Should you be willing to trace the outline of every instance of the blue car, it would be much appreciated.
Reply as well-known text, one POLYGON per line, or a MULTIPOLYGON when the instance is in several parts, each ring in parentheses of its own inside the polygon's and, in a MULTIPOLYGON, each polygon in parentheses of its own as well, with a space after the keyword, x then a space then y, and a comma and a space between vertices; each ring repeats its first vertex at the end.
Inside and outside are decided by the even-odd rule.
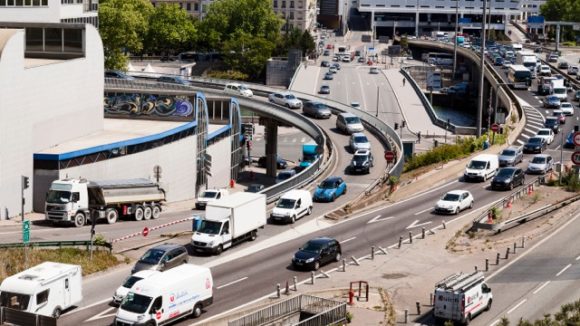
POLYGON ((347 187, 346 183, 343 179, 339 177, 332 176, 325 179, 316 189, 313 196, 313 200, 317 202, 332 202, 338 197, 342 195, 347 193, 347 187))
POLYGON ((567 137, 566 140, 564 144, 564 148, 573 148, 575 147, 573 137, 574 139, 574 131, 571 131, 567 137))

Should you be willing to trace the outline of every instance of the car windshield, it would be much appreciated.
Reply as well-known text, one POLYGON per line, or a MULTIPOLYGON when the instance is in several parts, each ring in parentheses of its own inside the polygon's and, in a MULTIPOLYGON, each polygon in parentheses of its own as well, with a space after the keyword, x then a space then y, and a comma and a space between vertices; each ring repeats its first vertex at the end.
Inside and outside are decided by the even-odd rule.
POLYGON ((360 121, 358 117, 349 117, 345 118, 345 119, 348 124, 350 124, 360 123, 360 121))
POLYGON ((357 143, 368 143, 368 140, 366 136, 357 136, 355 137, 354 138, 354 142, 357 143))
POLYGON ((353 161, 359 162, 363 162, 367 160, 367 156, 365 155, 357 155, 353 156, 353 161))
POLYGON ((515 154, 516 154, 514 150, 504 150, 501 155, 506 156, 515 156, 515 154))
POLYGON ((262 185, 253 184, 251 185, 246 189, 250 192, 258 192, 262 189, 262 185))
POLYGON ((459 201, 460 197, 460 195, 458 194, 447 193, 443 198, 444 201, 459 201))
POLYGON ((292 94, 288 94, 284 96, 286 97, 285 98, 289 100, 293 100, 297 98, 292 94))
POLYGON ((243 85, 241 85, 240 84, 239 89, 243 91, 244 90, 248 90, 247 86, 243 85))
POLYGON ((141 295, 131 292, 129 292, 127 296, 123 299, 120 308, 126 311, 141 314, 146 312, 153 298, 147 296, 141 295))
POLYGON ((47 203, 60 204, 65 204, 70 202, 71 196, 71 192, 67 191, 48 190, 46 201, 47 203))
POLYGON ((484 169, 486 168, 487 162, 485 161, 481 161, 473 160, 469 163, 468 168, 473 169, 479 170, 484 169))
POLYGON ((288 179, 292 177, 292 174, 289 172, 280 172, 278 175, 278 179, 280 180, 284 180, 288 179))
POLYGON ((537 156, 533 158, 531 163, 540 164, 544 164, 546 162, 546 158, 544 157, 539 157, 537 156))
POLYGON ((507 177, 512 175, 513 174, 513 170, 509 169, 501 169, 497 174, 497 176, 502 177, 507 177))
POLYGON ((319 187, 323 189, 334 189, 335 187, 335 182, 333 181, 326 180, 322 182, 319 187))
POLYGON ((201 222, 198 228, 197 227, 197 232, 203 233, 206 234, 219 234, 221 227, 222 224, 220 222, 205 220, 201 220, 201 222))
POLYGON ((276 206, 277 208, 290 209, 294 208, 295 202, 297 202, 293 199, 292 199, 283 198, 279 200, 276 206))
POLYGON ((556 118, 547 118, 545 123, 546 125, 550 125, 557 124, 558 122, 556 118))
POLYGON ((324 104, 320 103, 317 103, 313 105, 315 108, 320 109, 326 109, 326 106, 324 104))
POLYGON ((572 107, 572 105, 568 103, 562 103, 561 106, 561 108, 568 108, 572 107))
POLYGON ((218 193, 217 191, 204 191, 201 195, 200 197, 203 198, 216 198, 216 197, 218 193))
POLYGON ((542 141, 542 139, 537 137, 532 137, 534 138, 530 138, 528 142, 531 144, 540 144, 542 141))
POLYGON ((553 90, 555 94, 564 94, 566 93, 566 89, 564 88, 554 88, 553 90))
POLYGON ((321 243, 309 241, 300 249, 303 251, 317 253, 319 253, 321 250, 323 246, 321 243))
POLYGON ((550 135, 550 131, 548 130, 539 130, 538 133, 538 135, 544 136, 548 136, 550 135))
POLYGON ((130 289, 136 282, 143 279, 144 278, 133 276, 131 276, 127 278, 123 285, 123 287, 128 288, 130 289))
POLYGON ((158 263, 165 253, 165 251, 164 250, 156 249, 149 249, 140 259, 139 261, 142 262, 153 265, 158 263))
POLYGON ((30 296, 25 294, 13 293, 5 291, 0 292, 0 307, 6 307, 8 308, 22 311, 27 309, 30 301, 30 296))

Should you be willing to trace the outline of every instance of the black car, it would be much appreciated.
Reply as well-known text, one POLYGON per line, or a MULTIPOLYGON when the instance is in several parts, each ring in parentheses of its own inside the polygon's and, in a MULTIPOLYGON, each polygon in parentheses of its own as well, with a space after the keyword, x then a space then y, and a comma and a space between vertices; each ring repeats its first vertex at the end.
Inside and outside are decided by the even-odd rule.
POLYGON ((530 138, 529 138, 527 143, 524 144, 524 148, 523 149, 524 153, 541 153, 545 150, 547 145, 545 140, 544 138, 536 137, 532 137, 530 138))
MULTIPOLYGON (((278 156, 277 155, 277 160, 276 165, 277 169, 286 169, 288 166, 287 162, 278 156)), ((258 162, 258 166, 262 168, 266 168, 266 156, 263 156, 259 158, 258 162)))
POLYGON ((547 117, 544 123, 545 128, 550 128, 556 135, 559 131, 560 127, 560 119, 559 121, 558 117, 547 117))
POLYGON ((524 172, 522 169, 514 167, 509 167, 505 168, 501 168, 493 179, 491 183, 491 190, 502 189, 507 189, 511 190, 515 187, 519 186, 524 185, 525 181, 525 177, 524 172))
POLYGON ((106 78, 111 78, 129 80, 134 80, 136 79, 132 76, 130 76, 125 73, 121 71, 113 70, 106 70, 104 76, 106 78))
POLYGON ((321 237, 310 240, 295 253, 292 259, 292 266, 297 269, 301 269, 318 270, 320 266, 334 261, 336 262, 340 261, 342 253, 340 243, 334 239, 326 237, 321 237))
POLYGON ((374 166, 373 157, 371 151, 364 149, 360 150, 357 150, 352 157, 351 162, 346 171, 352 174, 357 173, 363 173, 367 174, 370 173, 370 168, 374 166))
POLYGON ((250 184, 244 192, 257 193, 263 190, 266 187, 262 184, 250 184))
POLYGON ((322 85, 319 91, 319 94, 330 94, 330 87, 327 85, 322 85))
POLYGON ((325 60, 321 62, 321 66, 324 67, 330 67, 330 62, 325 60))

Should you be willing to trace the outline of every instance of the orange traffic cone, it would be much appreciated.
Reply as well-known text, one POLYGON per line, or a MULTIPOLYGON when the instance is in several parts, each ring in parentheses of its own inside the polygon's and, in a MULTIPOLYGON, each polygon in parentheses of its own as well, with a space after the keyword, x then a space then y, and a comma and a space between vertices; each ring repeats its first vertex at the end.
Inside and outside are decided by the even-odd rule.
POLYGON ((492 213, 490 210, 488 213, 488 219, 487 223, 489 224, 493 224, 493 220, 492 213))
POLYGON ((507 203, 506 209, 507 208, 512 208, 512 198, 510 198, 507 203))

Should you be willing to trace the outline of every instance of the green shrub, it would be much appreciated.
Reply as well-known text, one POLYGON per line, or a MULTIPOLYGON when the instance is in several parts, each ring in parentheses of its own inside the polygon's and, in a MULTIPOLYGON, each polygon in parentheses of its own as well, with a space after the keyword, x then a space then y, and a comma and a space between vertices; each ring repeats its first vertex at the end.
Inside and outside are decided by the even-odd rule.
POLYGON ((562 45, 563 46, 567 46, 572 47, 576 46, 576 42, 572 41, 565 41, 567 42, 563 42, 562 45))
POLYGON ((249 79, 248 75, 242 72, 235 70, 229 70, 225 71, 217 70, 212 70, 207 73, 207 76, 210 78, 226 79, 231 80, 236 80, 245 81, 249 79))
POLYGON ((432 149, 433 150, 415 155, 405 162, 404 172, 406 172, 425 166, 437 163, 450 161, 451 160, 466 157, 474 152, 483 148, 483 142, 487 139, 486 135, 479 138, 472 137, 458 138, 456 144, 444 144, 432 149))

